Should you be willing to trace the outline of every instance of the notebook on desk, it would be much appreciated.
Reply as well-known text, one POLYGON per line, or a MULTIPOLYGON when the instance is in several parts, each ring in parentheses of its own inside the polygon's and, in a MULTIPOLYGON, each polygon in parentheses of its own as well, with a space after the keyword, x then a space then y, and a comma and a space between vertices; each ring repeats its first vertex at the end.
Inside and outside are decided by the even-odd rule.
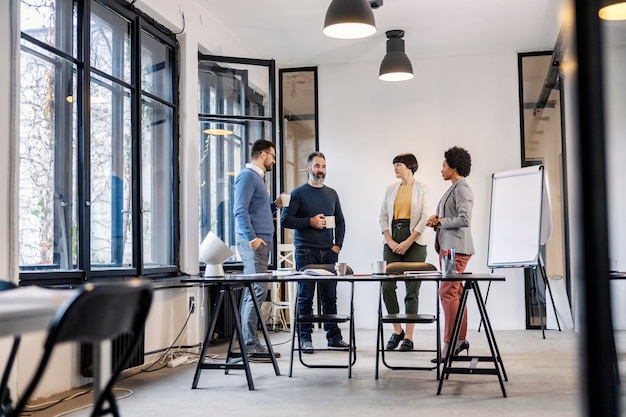
POLYGON ((317 276, 335 276, 335 273, 329 271, 325 269, 317 268, 310 268, 312 269, 307 269, 289 274, 292 275, 298 275, 317 276))
POLYGON ((441 272, 439 271, 406 271, 405 270, 404 275, 410 275, 429 276, 441 276, 441 272))

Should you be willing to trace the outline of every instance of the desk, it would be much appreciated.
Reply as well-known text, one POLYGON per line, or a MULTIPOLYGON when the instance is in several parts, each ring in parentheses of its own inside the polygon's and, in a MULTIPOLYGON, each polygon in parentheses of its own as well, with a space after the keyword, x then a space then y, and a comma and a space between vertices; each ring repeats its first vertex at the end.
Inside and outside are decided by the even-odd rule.
MULTIPOLYGON (((437 394, 440 394, 443 382, 451 374, 490 374, 498 376, 503 395, 506 396, 502 378, 508 381, 486 308, 478 283, 482 281, 504 281, 504 276, 500 276, 488 274, 463 274, 457 279, 465 281, 460 307, 456 319, 450 346, 454 346, 458 337, 462 315, 470 290, 474 291, 481 317, 485 325, 485 330, 492 356, 471 356, 465 357, 449 355, 443 366, 437 394), (457 368, 452 366, 453 361, 472 361, 493 362, 494 369, 457 368)), ((358 274, 345 276, 323 275, 319 276, 303 275, 288 275, 274 276, 270 273, 264 274, 227 274, 222 277, 199 277, 182 279, 181 282, 193 283, 204 285, 219 285, 221 289, 218 301, 223 299, 226 293, 231 299, 231 303, 236 320, 236 332, 240 340, 240 344, 243 345, 241 323, 238 304, 234 298, 233 289, 244 286, 248 287, 254 282, 287 282, 311 280, 316 281, 330 280, 356 282, 405 281, 410 278, 414 279, 434 281, 441 280, 450 280, 450 278, 442 278, 439 273, 423 273, 396 275, 382 275, 358 274)), ((211 315, 210 325, 206 335, 200 359, 198 363, 192 388, 196 388, 200 373, 204 369, 240 369, 244 369, 250 390, 254 389, 248 361, 245 355, 237 359, 243 364, 236 364, 228 358, 227 364, 204 363, 204 359, 217 318, 217 313, 215 309, 211 315)), ((264 335, 276 373, 280 375, 264 321, 261 317, 260 306, 255 301, 255 308, 260 318, 264 335)))
MULTIPOLYGON (((497 375, 503 395, 506 398, 506 392, 503 382, 503 378, 508 381, 501 357, 487 312, 486 306, 480 290, 479 281, 504 281, 505 277, 486 274, 463 274, 457 278, 465 281, 460 302, 451 337, 449 353, 445 359, 438 386, 437 395, 441 393, 442 386, 444 382, 448 378, 450 374, 467 374, 490 375, 497 375), (474 355, 462 356, 456 356, 452 354, 456 345, 461 327, 462 318, 467 302, 469 291, 473 291, 475 296, 482 322, 484 323, 485 331, 491 355, 487 356, 478 356, 474 355), (452 363, 456 361, 461 361, 470 362, 470 367, 453 367, 452 363), (493 368, 479 368, 475 366, 481 361, 488 362, 493 364, 493 368)), ((450 280, 450 278, 442 278, 442 280, 450 280)))
MULTIPOLYGON (((256 282, 271 282, 276 280, 269 274, 228 274, 223 277, 204 277, 184 279, 180 282, 195 283, 200 283, 204 285, 219 285, 219 295, 212 309, 210 323, 205 337, 191 387, 196 390, 202 370, 209 369, 224 369, 226 374, 231 369, 242 369, 245 373, 249 390, 254 390, 254 385, 250 369, 248 356, 244 352, 245 348, 240 311, 240 304, 235 294, 235 290, 239 288, 246 288, 254 294, 251 285, 256 282), (217 321, 220 309, 226 296, 228 298, 230 307, 235 320, 235 331, 231 337, 225 362, 221 363, 205 362, 206 355, 217 321), (240 349, 240 355, 235 355, 233 351, 234 339, 236 335, 240 349)), ((269 353, 269 357, 273 365, 276 375, 280 375, 279 368, 262 314, 257 299, 253 295, 252 299, 257 316, 261 325, 263 334, 269 353)))
MULTIPOLYGON (((55 314, 61 305, 78 294, 79 290, 51 290, 38 287, 21 287, 0 293, 0 336, 19 336, 25 333, 47 330, 55 314)), ((94 398, 97 398, 101 388, 96 382, 102 380, 104 368, 101 367, 99 362, 94 361, 94 398)))

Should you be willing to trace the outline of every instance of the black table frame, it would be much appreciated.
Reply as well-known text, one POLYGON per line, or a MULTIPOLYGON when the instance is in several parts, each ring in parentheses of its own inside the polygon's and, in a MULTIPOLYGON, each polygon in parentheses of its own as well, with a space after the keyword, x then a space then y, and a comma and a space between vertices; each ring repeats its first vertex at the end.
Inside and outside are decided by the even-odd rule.
POLYGON ((449 344, 450 348, 442 369, 437 392, 437 395, 440 395, 444 381, 449 378, 449 374, 464 374, 497 375, 503 396, 507 397, 503 381, 508 379, 487 312, 486 306, 479 285, 479 280, 485 280, 489 281, 498 280, 503 280, 503 278, 473 279, 469 273, 466 277, 462 275, 458 277, 465 280, 461 298, 449 344), (465 356, 453 355, 460 331, 463 316, 470 290, 473 290, 484 327, 491 354, 490 356, 483 356, 469 355, 465 356), (489 362, 493 364, 493 368, 476 368, 475 365, 480 361, 485 362, 489 362), (452 367, 454 361, 470 362, 470 367, 452 367))
MULTIPOLYGON (((202 369, 225 369, 225 374, 231 369, 243 369, 246 374, 249 390, 254 389, 248 358, 244 355, 233 359, 232 351, 233 339, 230 344, 226 363, 208 363, 204 360, 217 319, 217 315, 224 296, 229 296, 236 324, 236 333, 240 346, 244 346, 240 313, 234 290, 243 287, 250 288, 254 282, 285 282, 307 280, 319 281, 328 279, 353 282, 406 281, 409 276, 415 279, 444 281, 452 278, 443 278, 435 273, 406 273, 402 275, 380 275, 358 274, 346 276, 316 276, 296 275, 276 276, 269 273, 248 275, 240 274, 227 275, 223 277, 207 277, 185 278, 180 282, 220 286, 220 295, 211 316, 210 325, 205 338, 200 359, 198 363, 192 388, 196 388, 202 369)), ((448 355, 442 367, 437 393, 440 395, 444 380, 451 374, 497 375, 503 395, 507 397, 503 382, 508 379, 479 285, 479 281, 504 281, 505 277, 489 274, 462 274, 456 278, 465 282, 449 346, 456 346, 461 326, 462 316, 467 303, 469 291, 473 290, 485 331, 491 354, 487 356, 470 356, 448 355), (476 361, 491 362, 494 368, 475 368, 476 361), (454 361, 459 362, 472 362, 469 367, 452 367, 454 361)), ((259 304, 253 296, 255 308, 262 326, 263 333, 276 374, 280 373, 259 304)))
POLYGON ((206 281, 207 284, 220 286, 218 298, 215 303, 211 313, 211 318, 208 330, 205 337, 203 345, 194 376, 192 385, 192 389, 196 389, 198 384, 202 369, 224 369, 227 375, 230 369, 244 369, 249 390, 254 390, 254 385, 250 368, 248 355, 244 353, 245 345, 243 335, 240 308, 241 303, 237 299, 235 290, 239 288, 246 288, 251 292, 255 310, 261 324, 263 335, 269 352, 267 355, 270 359, 273 365, 276 375, 279 376, 280 372, 278 365, 263 317, 262 316, 261 309, 251 287, 254 282, 228 282, 210 281, 206 281), (206 362, 206 354, 211 342, 212 337, 225 296, 229 299, 232 312, 235 318, 235 331, 231 336, 225 362, 221 363, 206 362), (237 338, 240 348, 240 354, 233 352, 235 336, 237 338))

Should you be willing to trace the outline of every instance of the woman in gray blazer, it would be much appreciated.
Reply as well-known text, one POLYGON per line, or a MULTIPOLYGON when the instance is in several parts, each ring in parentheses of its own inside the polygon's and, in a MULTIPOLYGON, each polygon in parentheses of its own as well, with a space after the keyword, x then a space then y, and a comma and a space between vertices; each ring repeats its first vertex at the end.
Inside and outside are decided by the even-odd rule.
MULTIPOLYGON (((455 271, 460 274, 464 271, 471 255, 475 253, 470 227, 474 197, 472 191, 465 178, 469 175, 471 167, 471 156, 465 149, 458 147, 452 147, 444 153, 443 167, 441 171, 444 180, 449 180, 453 183, 442 197, 438 205, 436 215, 431 216, 426 224, 436 230, 435 248, 439 254, 440 266, 442 256, 450 250, 455 249, 455 271)), ((459 306, 463 285, 461 281, 448 281, 442 280, 439 293, 445 318, 444 325, 444 344, 442 350, 442 361, 447 356, 454 322, 459 306)), ((467 312, 465 308, 458 340, 454 352, 455 356, 464 350, 469 350, 469 343, 466 339, 467 327, 467 312)))
MULTIPOLYGON (((426 258, 426 246, 429 238, 425 232, 428 215, 432 212, 430 195, 427 185, 415 180, 414 175, 418 168, 417 158, 412 153, 404 153, 393 158, 394 173, 401 181, 387 187, 379 218, 381 230, 384 240, 383 259, 388 263, 404 261, 409 262, 424 262, 426 258)), ((406 323, 406 334, 399 323, 394 323, 394 332, 391 336, 386 346, 387 350, 395 349, 400 343, 400 351, 413 350, 413 337, 414 323, 406 323)), ((406 292, 405 301, 405 314, 418 314, 418 300, 421 281, 405 281, 406 292)), ((399 307, 396 292, 396 281, 382 283, 383 300, 389 314, 399 314, 399 307)))

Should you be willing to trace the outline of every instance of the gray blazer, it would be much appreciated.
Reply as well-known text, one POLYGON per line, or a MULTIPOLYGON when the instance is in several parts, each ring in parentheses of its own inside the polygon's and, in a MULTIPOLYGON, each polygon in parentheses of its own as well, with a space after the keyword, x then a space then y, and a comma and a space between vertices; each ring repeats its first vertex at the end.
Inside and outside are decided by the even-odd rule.
POLYGON ((441 220, 441 224, 437 231, 435 246, 438 253, 440 248, 446 250, 454 247, 456 253, 471 255, 475 253, 473 241, 470 228, 474 196, 472 191, 467 183, 465 178, 461 178, 447 190, 440 200, 437 210, 437 215, 441 220))

